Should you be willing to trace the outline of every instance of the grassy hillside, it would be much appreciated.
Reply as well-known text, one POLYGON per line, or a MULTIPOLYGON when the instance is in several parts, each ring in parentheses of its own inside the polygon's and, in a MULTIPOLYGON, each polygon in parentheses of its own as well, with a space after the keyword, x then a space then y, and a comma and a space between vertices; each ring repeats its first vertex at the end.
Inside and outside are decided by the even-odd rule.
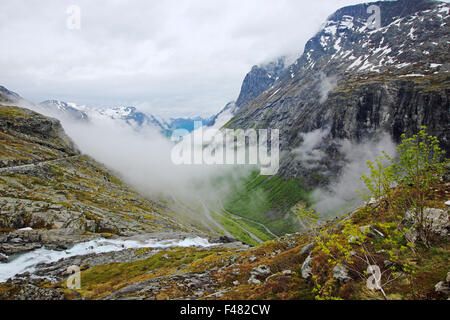
MULTIPOLYGON (((277 176, 261 176, 256 170, 239 185, 235 187, 231 195, 227 200, 225 206, 225 210, 231 213, 263 224, 277 235, 281 235, 298 231, 299 227, 295 220, 295 216, 290 209, 300 201, 308 202, 308 194, 299 184, 295 179, 287 180, 277 176)), ((264 229, 258 226, 259 231, 267 233, 264 229)))
MULTIPOLYGON (((90 236, 101 234, 106 236, 117 235, 128 235, 147 232, 180 231, 192 231, 193 227, 187 227, 174 217, 165 205, 160 202, 144 198, 135 190, 122 181, 118 176, 99 163, 87 156, 80 155, 69 138, 65 134, 58 121, 22 108, 0 106, 0 205, 3 213, 0 217, 0 233, 6 233, 22 228, 33 228, 34 232, 51 241, 77 240, 90 236)), ((3 247, 8 248, 12 245, 0 243, 0 253, 3 247)), ((36 247, 43 244, 36 241, 36 247)), ((13 245, 20 251, 22 247, 13 245)))

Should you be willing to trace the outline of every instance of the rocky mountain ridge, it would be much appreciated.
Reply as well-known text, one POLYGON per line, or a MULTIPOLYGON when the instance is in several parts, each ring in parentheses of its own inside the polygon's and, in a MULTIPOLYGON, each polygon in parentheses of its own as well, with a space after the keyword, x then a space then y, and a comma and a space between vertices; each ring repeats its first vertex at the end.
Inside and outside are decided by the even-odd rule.
POLYGON ((258 96, 263 92, 272 86, 280 77, 285 70, 286 66, 285 65, 286 57, 281 57, 273 61, 265 64, 257 65, 253 66, 251 70, 245 77, 242 84, 241 89, 239 96, 236 101, 236 105, 238 108, 244 105, 252 100, 258 96))
POLYGON ((23 98, 18 94, 5 88, 6 87, 0 86, 0 104, 13 105, 19 105, 33 110, 44 115, 55 118, 61 121, 75 122, 106 121, 112 120, 126 124, 136 130, 147 129, 155 130, 166 136, 170 136, 173 131, 179 129, 184 129, 190 132, 194 130, 194 121, 201 121, 203 125, 209 125, 213 117, 206 119, 198 117, 184 118, 171 118, 167 119, 143 112, 132 106, 126 106, 106 108, 93 108, 53 99, 44 101, 38 104, 35 104, 23 98))
POLYGON ((328 183, 338 176, 346 157, 340 150, 339 141, 346 140, 358 144, 376 137, 379 132, 388 132, 397 143, 402 133, 411 134, 423 125, 427 126, 432 134, 439 138, 445 150, 450 150, 449 97, 449 62, 450 26, 449 5, 438 1, 415 0, 407 1, 403 0, 394 2, 378 2, 352 6, 341 9, 331 16, 317 35, 307 42, 303 55, 281 75, 279 80, 252 101, 241 107, 226 126, 230 128, 280 128, 280 141, 282 153, 281 174, 287 178, 295 177, 304 184, 312 187, 328 183), (314 148, 324 154, 316 169, 311 169, 292 152, 303 144, 303 134, 319 129, 329 132, 314 148), (369 30, 367 8, 371 5, 379 5, 382 15, 381 29, 369 30), (325 176, 319 172, 328 172, 325 176))
POLYGON ((59 121, 45 117, 32 111, 16 107, 0 106, 0 253, 8 255, 24 252, 45 246, 50 247, 66 247, 74 243, 100 237, 129 236, 146 233, 170 232, 175 233, 182 231, 194 235, 205 235, 191 226, 185 225, 173 215, 169 209, 160 202, 145 198, 102 165, 89 157, 81 154, 64 132, 59 121))

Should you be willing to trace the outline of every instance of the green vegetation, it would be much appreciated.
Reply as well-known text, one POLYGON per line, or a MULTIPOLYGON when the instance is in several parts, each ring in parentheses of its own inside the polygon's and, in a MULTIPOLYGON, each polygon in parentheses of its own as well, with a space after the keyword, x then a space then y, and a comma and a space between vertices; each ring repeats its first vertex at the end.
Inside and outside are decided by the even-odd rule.
POLYGON ((312 208, 308 208, 305 204, 301 203, 297 205, 294 211, 300 222, 303 228, 303 230, 306 230, 312 234, 317 227, 319 222, 319 213, 313 209, 312 208))
MULTIPOLYGON (((367 200, 372 199, 371 204, 361 209, 352 216, 344 218, 337 229, 324 227, 315 238, 315 243, 312 280, 314 285, 313 291, 317 299, 326 299, 345 298, 357 291, 366 298, 378 291, 385 299, 402 298, 411 298, 418 293, 405 290, 407 284, 423 283, 424 277, 430 278, 430 263, 434 264, 438 261, 439 276, 432 276, 427 285, 427 289, 439 279, 443 278, 448 270, 441 265, 444 260, 448 262, 449 252, 448 243, 438 239, 432 242, 431 229, 424 216, 424 208, 434 206, 440 181, 444 172, 443 153, 439 147, 437 139, 426 134, 426 128, 422 128, 420 132, 409 139, 404 136, 397 150, 399 156, 396 160, 387 155, 377 159, 375 163, 367 162, 371 174, 361 176, 369 192, 360 194, 367 200), (334 268, 339 265, 343 266, 356 277, 366 282, 372 279, 375 268, 382 274, 373 287, 376 291, 361 293, 362 287, 357 287, 354 283, 344 286, 332 277, 334 268), (408 229, 403 222, 406 211, 414 209, 416 222, 408 229), (406 235, 410 232, 417 232, 420 238, 420 242, 413 241, 406 235), (422 258, 429 247, 433 253, 432 262, 422 258), (397 285, 406 291, 393 294, 397 285)), ((314 222, 315 213, 309 209, 303 208, 298 210, 299 215, 314 222)), ((414 290, 421 291, 416 286, 414 290)))
POLYGON ((290 209, 301 200, 308 201, 308 194, 299 184, 296 180, 286 180, 281 177, 275 176, 261 176, 256 170, 246 179, 241 181, 241 186, 235 188, 226 202, 225 207, 226 211, 231 213, 263 224, 273 232, 278 235, 288 233, 292 233, 298 231, 298 226, 295 222, 295 218, 290 209))
POLYGON ((393 197, 391 190, 394 185, 399 185, 404 187, 405 197, 411 200, 411 206, 415 211, 417 219, 416 223, 421 239, 424 244, 428 246, 428 226, 424 214, 425 205, 427 196, 432 196, 433 191, 439 182, 442 175, 445 169, 443 158, 445 153, 439 146, 438 138, 426 134, 426 127, 422 127, 419 133, 410 138, 402 135, 402 143, 397 147, 398 159, 393 159, 387 154, 377 159, 375 164, 369 161, 367 163, 370 170, 370 176, 363 175, 362 179, 370 193, 368 194, 361 193, 366 200, 373 198, 376 202, 386 199, 389 211, 397 211, 400 202, 405 200, 403 198, 393 197), (390 162, 384 166, 383 162, 390 162))
POLYGON ((28 112, 24 109, 16 107, 10 106, 0 106, 0 117, 15 118, 20 118, 18 117, 25 118, 29 118, 30 116, 29 112, 28 112))
MULTIPOLYGON (((94 266, 82 272, 81 276, 83 285, 81 290, 77 292, 84 297, 93 298, 101 298, 125 286, 135 282, 156 277, 172 274, 184 268, 186 268, 195 261, 216 253, 217 250, 207 251, 209 250, 196 250, 191 247, 186 249, 176 249, 158 252, 148 258, 136 261, 119 263, 114 263, 103 265, 94 266)), ((142 249, 137 254, 145 253, 142 249)))
POLYGON ((255 236, 262 241, 266 241, 271 239, 272 237, 264 228, 250 221, 245 221, 242 219, 237 219, 232 215, 226 212, 222 212, 214 215, 215 220, 219 222, 233 237, 247 244, 252 245, 258 245, 259 241, 255 240, 250 234, 250 233, 255 236))
POLYGON ((403 135, 403 140, 398 149, 399 156, 397 162, 393 166, 397 174, 397 181, 407 186, 407 196, 412 199, 412 206, 416 213, 417 220, 416 223, 421 239, 425 245, 429 246, 428 223, 424 216, 426 198, 429 194, 429 190, 434 190, 440 179, 444 171, 444 163, 441 161, 445 153, 439 146, 438 138, 430 136, 426 133, 426 129, 424 126, 419 133, 408 139, 403 135))

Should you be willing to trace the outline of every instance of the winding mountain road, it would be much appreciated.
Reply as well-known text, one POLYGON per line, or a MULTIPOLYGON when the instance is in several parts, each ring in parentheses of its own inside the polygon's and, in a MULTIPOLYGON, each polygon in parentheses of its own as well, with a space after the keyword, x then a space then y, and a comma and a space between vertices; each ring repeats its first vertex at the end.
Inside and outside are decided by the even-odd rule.
POLYGON ((77 156, 72 156, 55 159, 50 160, 46 160, 35 163, 22 165, 17 166, 13 166, 0 168, 0 174, 6 172, 10 173, 16 171, 24 171, 31 170, 37 166, 43 165, 45 164, 54 163, 65 160, 78 158, 82 156, 83 155, 75 155, 77 156))
POLYGON ((224 209, 223 210, 224 212, 230 215, 234 218, 238 220, 245 220, 252 223, 256 224, 264 228, 268 234, 272 235, 274 238, 278 238, 280 237, 275 234, 263 224, 254 220, 236 215, 224 209))

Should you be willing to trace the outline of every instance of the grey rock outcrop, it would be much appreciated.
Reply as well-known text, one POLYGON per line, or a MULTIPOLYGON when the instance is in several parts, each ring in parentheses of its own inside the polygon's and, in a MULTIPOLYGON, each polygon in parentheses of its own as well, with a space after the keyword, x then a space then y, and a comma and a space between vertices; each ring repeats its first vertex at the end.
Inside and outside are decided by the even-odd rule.
POLYGON ((349 276, 349 272, 348 270, 344 265, 340 264, 339 264, 335 266, 333 270, 333 278, 337 279, 339 282, 344 283, 345 283, 352 280, 353 279, 349 276))
POLYGON ((435 287, 435 291, 441 293, 448 295, 450 295, 450 282, 446 281, 447 282, 442 281, 438 283, 437 283, 435 287))
POLYGON ((442 281, 436 284, 435 287, 435 291, 441 293, 448 295, 450 295, 450 270, 447 274, 446 281, 442 281))
POLYGON ((266 276, 271 274, 271 271, 269 267, 265 265, 260 265, 252 270, 251 274, 252 274, 258 277, 261 276, 266 276))
POLYGON ((314 246, 314 243, 311 243, 307 245, 302 248, 299 254, 301 255, 308 254, 311 252, 314 246))
POLYGON ((240 94, 236 102, 236 105, 238 108, 246 104, 251 101, 258 96, 263 92, 268 89, 278 80, 281 75, 285 70, 285 57, 280 57, 275 61, 265 64, 258 66, 255 65, 251 70, 246 76, 243 82, 241 89, 240 94))
POLYGON ((301 268, 301 274, 304 279, 309 280, 312 276, 312 268, 310 264, 312 260, 311 253, 305 260, 301 268))
MULTIPOLYGON (((449 234, 450 224, 449 209, 444 210, 435 208, 425 208, 423 212, 424 223, 424 227, 427 232, 436 236, 443 238, 447 238, 449 234)), ((417 225, 419 221, 418 214, 413 210, 408 210, 404 217, 402 224, 406 227, 410 229, 409 230, 406 235, 408 239, 412 242, 418 241, 419 235, 417 229, 417 225)))
POLYGON ((269 267, 265 265, 260 265, 252 270, 250 274, 250 278, 248 279, 248 283, 251 284, 255 284, 257 285, 261 283, 261 279, 262 279, 270 275, 271 273, 271 271, 269 267))

